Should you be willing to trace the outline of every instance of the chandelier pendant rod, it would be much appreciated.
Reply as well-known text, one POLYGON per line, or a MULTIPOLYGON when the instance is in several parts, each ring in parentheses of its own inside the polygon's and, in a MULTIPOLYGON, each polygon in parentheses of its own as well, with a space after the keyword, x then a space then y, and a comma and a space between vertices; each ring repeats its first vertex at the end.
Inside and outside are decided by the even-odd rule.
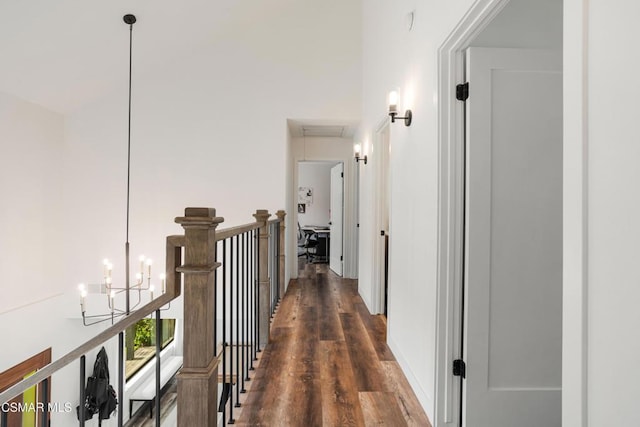
POLYGON ((128 111, 128 133, 127 156, 127 191, 126 214, 126 232, 125 255, 126 259, 125 278, 125 295, 126 299, 125 308, 125 312, 128 316, 130 312, 130 264, 129 241, 129 227, 130 205, 130 186, 131 142, 131 108, 132 76, 132 33, 133 25, 136 21, 135 15, 125 15, 123 19, 125 23, 129 24, 130 28, 129 71, 128 111))

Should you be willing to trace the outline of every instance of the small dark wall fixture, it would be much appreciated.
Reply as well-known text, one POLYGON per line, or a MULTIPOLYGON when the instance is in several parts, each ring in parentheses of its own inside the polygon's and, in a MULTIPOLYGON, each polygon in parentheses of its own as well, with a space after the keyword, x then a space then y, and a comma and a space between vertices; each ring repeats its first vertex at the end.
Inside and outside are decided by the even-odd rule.
POLYGON ((391 122, 395 123, 398 118, 404 120, 405 126, 410 126, 412 122, 412 111, 409 109, 406 110, 404 116, 398 116, 398 101, 399 97, 398 92, 392 91, 389 95, 389 108, 388 113, 391 118, 391 122))

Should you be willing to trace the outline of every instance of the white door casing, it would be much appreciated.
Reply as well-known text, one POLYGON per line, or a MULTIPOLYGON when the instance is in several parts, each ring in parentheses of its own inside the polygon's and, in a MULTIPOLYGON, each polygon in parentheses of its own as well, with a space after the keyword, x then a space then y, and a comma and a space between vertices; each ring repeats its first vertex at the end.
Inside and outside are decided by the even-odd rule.
POLYGON ((463 384, 463 425, 468 427, 561 426, 562 311, 562 52, 512 49, 469 48, 467 56, 467 77, 470 87, 467 108, 467 179, 465 241, 465 305, 463 357, 466 363, 466 378, 463 384))
POLYGON ((330 215, 330 246, 329 250, 330 254, 329 263, 330 269, 340 276, 343 276, 343 194, 344 170, 343 163, 340 163, 331 168, 331 176, 330 215))
POLYGON ((374 246, 375 261, 372 266, 374 283, 373 290, 373 304, 376 313, 385 313, 385 308, 388 303, 387 298, 386 279, 388 275, 385 264, 386 236, 390 236, 390 207, 391 203, 390 184, 390 135, 389 120, 385 119, 378 127, 374 144, 374 152, 378 153, 372 159, 374 170, 377 190, 375 196, 376 203, 375 220, 373 232, 375 237, 374 246))

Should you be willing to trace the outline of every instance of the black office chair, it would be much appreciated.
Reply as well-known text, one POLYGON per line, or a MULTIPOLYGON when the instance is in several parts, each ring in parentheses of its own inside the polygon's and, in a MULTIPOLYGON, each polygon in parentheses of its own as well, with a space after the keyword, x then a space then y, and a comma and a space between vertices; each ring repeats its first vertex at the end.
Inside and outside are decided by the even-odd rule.
POLYGON ((302 256, 306 257, 307 261, 312 261, 316 255, 319 242, 317 233, 311 230, 303 230, 298 222, 298 257, 302 256))

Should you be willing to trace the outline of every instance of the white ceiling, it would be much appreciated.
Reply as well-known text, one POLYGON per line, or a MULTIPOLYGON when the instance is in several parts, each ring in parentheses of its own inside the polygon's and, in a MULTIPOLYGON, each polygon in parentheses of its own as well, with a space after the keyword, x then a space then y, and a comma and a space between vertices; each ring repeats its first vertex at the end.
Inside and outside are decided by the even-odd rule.
POLYGON ((332 120, 288 120, 288 126, 292 137, 318 137, 353 138, 357 129, 357 122, 352 121, 332 120))
POLYGON ((14 95, 62 113, 68 113, 114 89, 125 85, 128 77, 129 37, 128 25, 121 18, 131 12, 139 18, 133 29, 134 74, 176 59, 190 51, 223 38, 226 30, 245 25, 249 31, 254 19, 267 19, 282 7, 286 0, 254 1, 220 0, 128 0, 89 1, 85 0, 1 0, 0 8, 0 91, 14 95))

